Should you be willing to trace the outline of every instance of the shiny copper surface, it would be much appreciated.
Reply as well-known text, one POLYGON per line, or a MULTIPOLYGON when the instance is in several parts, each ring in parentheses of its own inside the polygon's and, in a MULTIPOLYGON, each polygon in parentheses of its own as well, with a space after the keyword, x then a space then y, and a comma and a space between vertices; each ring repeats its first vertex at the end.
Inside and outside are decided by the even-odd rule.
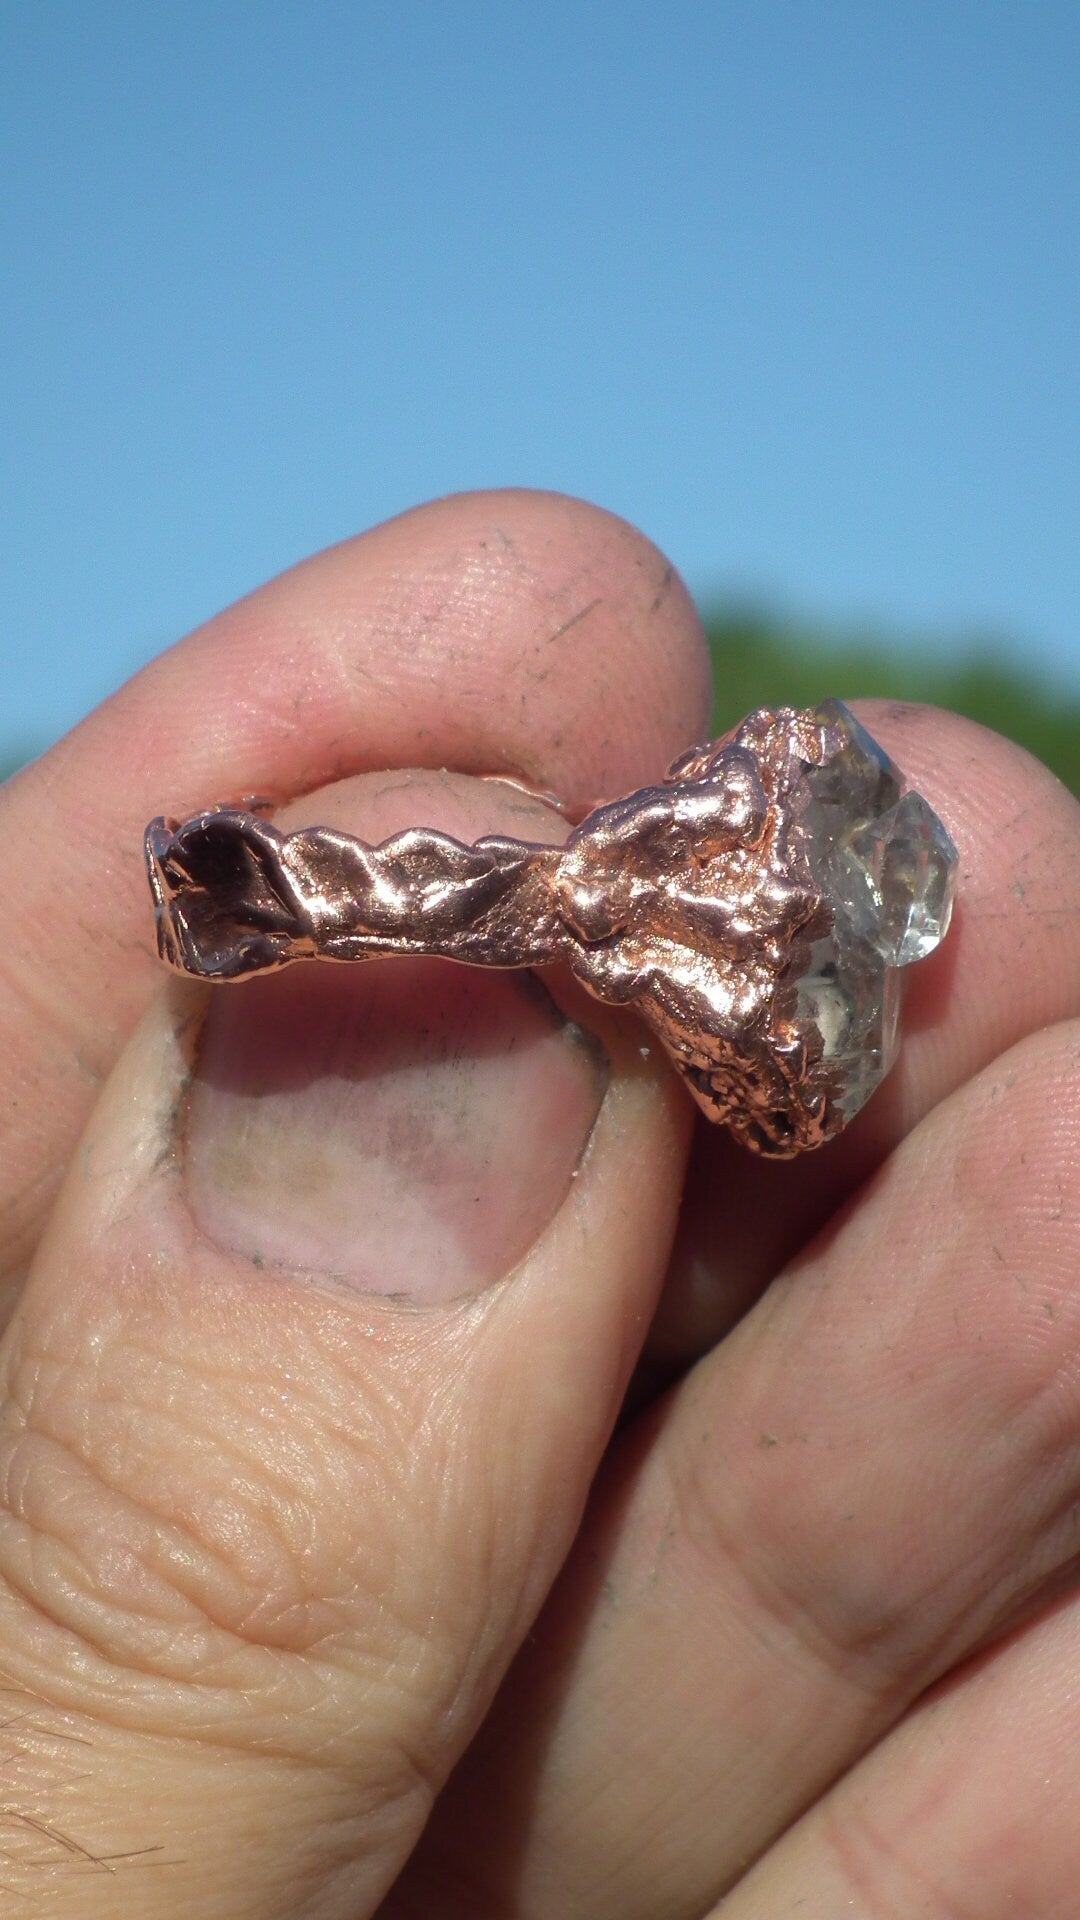
POLYGON ((662 782, 593 809, 559 849, 492 834, 468 846, 434 829, 414 828, 373 846, 327 826, 283 834, 265 819, 238 808, 212 808, 181 824, 159 818, 147 829, 146 846, 161 956, 172 968, 213 981, 233 981, 305 958, 350 961, 400 954, 436 955, 471 965, 511 968, 563 963, 596 998, 635 1009, 660 1038, 701 1109, 757 1151, 784 1156, 821 1144, 845 1124, 843 1077, 799 1003, 798 986, 833 927, 833 911, 799 831, 800 779, 828 751, 829 723, 823 709, 762 711, 724 739, 683 754, 662 782))

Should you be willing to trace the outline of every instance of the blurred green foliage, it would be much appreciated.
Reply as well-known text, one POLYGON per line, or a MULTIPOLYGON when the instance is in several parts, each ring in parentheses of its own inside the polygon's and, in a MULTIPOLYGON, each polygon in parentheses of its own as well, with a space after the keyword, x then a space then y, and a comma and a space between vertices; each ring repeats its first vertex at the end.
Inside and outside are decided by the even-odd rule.
POLYGON ((1020 742, 1049 766, 1080 796, 1080 696, 1073 691, 1060 696, 1024 676, 1001 651, 973 645, 968 652, 944 643, 934 653, 883 646, 873 636, 840 638, 751 610, 728 609, 705 618, 716 669, 716 731, 722 732, 760 705, 808 705, 831 693, 848 700, 867 695, 927 702, 961 712, 1020 742))
MULTIPOLYGON (((760 705, 808 705, 831 693, 846 699, 868 696, 925 701, 967 714, 1028 747, 1080 796, 1080 693, 1057 694, 1029 678, 1001 650, 973 645, 968 651, 944 642, 933 652, 884 645, 872 635, 841 637, 752 609, 727 608, 705 618, 717 670, 716 732, 722 732, 760 705)), ((7 776, 31 755, 0 744, 0 779, 7 776)))

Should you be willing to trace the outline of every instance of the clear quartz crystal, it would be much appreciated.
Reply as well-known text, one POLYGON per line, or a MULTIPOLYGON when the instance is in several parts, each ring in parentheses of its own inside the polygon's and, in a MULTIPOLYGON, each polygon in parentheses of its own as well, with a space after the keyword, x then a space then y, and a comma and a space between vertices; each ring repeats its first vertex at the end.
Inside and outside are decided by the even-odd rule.
POLYGON ((841 944, 831 937, 814 943, 811 968, 796 983, 800 1018, 813 1020, 822 1036, 824 1059, 842 1074, 843 1088, 839 1103, 849 1118, 861 1108, 893 1065, 898 1049, 902 986, 899 971, 883 964, 875 950, 856 940, 841 944))
POLYGON ((824 1059, 838 1069, 842 1087, 840 1103, 849 1117, 864 1104, 893 1064, 898 1044, 901 985, 899 969, 931 953, 948 931, 955 889, 958 852, 945 827, 919 793, 903 791, 902 776, 883 750, 839 701, 828 700, 814 711, 823 728, 821 763, 803 765, 796 798, 800 834, 814 879, 833 914, 833 933, 812 943, 809 964, 796 983, 800 1015, 818 1027, 824 1059))
POLYGON ((928 955, 940 943, 949 924, 955 888, 957 850, 945 828, 920 794, 908 791, 889 812, 853 832, 838 846, 836 866, 843 869, 849 878, 851 909, 866 925, 867 934, 889 965, 901 967, 928 955))

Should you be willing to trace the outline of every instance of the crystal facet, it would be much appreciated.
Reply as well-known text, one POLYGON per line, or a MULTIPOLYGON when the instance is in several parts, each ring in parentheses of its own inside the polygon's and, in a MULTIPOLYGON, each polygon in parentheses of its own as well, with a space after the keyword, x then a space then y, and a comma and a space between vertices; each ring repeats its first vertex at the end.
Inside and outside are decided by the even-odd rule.
POLYGON ((863 914, 869 913, 874 929, 869 936, 889 965, 900 967, 927 956, 940 942, 948 928, 955 890, 957 850, 947 831, 920 793, 909 792, 886 814, 851 833, 841 844, 835 867, 848 870, 852 901, 859 896, 863 914))
POLYGON ((821 1036, 824 1061, 840 1078, 836 1101, 849 1118, 862 1107, 894 1063, 899 1046, 899 1018, 902 994, 898 970, 882 965, 876 952, 857 941, 839 943, 831 937, 813 944, 814 967, 797 981, 799 1017, 814 1024, 821 1036))
POLYGON ((822 726, 821 761, 805 764, 794 800, 799 832, 811 874, 832 914, 831 930, 810 944, 807 960, 795 983, 800 1016, 817 1030, 824 1065, 834 1065, 840 1082, 835 1097, 849 1117, 860 1109, 892 1065, 898 1048, 901 986, 898 970, 932 952, 948 931, 955 892, 958 852, 944 825, 919 793, 903 790, 902 776, 881 748, 840 701, 828 699, 812 711, 822 726))

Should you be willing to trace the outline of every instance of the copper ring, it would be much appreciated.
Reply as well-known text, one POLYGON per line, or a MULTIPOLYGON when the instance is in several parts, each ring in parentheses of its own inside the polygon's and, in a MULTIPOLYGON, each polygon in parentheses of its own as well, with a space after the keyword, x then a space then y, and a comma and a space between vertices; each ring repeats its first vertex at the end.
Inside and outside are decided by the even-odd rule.
POLYGON ((356 961, 391 955, 435 955, 470 965, 512 968, 562 963, 600 1000, 634 1009, 658 1036, 700 1108, 757 1152, 783 1157, 820 1145, 840 1131, 889 1071, 898 1046, 901 969, 935 949, 948 929, 956 878, 957 850, 940 820, 841 701, 828 699, 812 709, 759 709, 725 738, 683 753, 661 782, 592 809, 558 848, 495 834, 468 845, 433 829, 413 828, 374 846, 327 826, 283 834, 259 814, 232 807, 213 807, 182 823, 159 818, 146 829, 146 852, 161 958, 174 969, 213 982, 236 981, 304 959, 356 961))

